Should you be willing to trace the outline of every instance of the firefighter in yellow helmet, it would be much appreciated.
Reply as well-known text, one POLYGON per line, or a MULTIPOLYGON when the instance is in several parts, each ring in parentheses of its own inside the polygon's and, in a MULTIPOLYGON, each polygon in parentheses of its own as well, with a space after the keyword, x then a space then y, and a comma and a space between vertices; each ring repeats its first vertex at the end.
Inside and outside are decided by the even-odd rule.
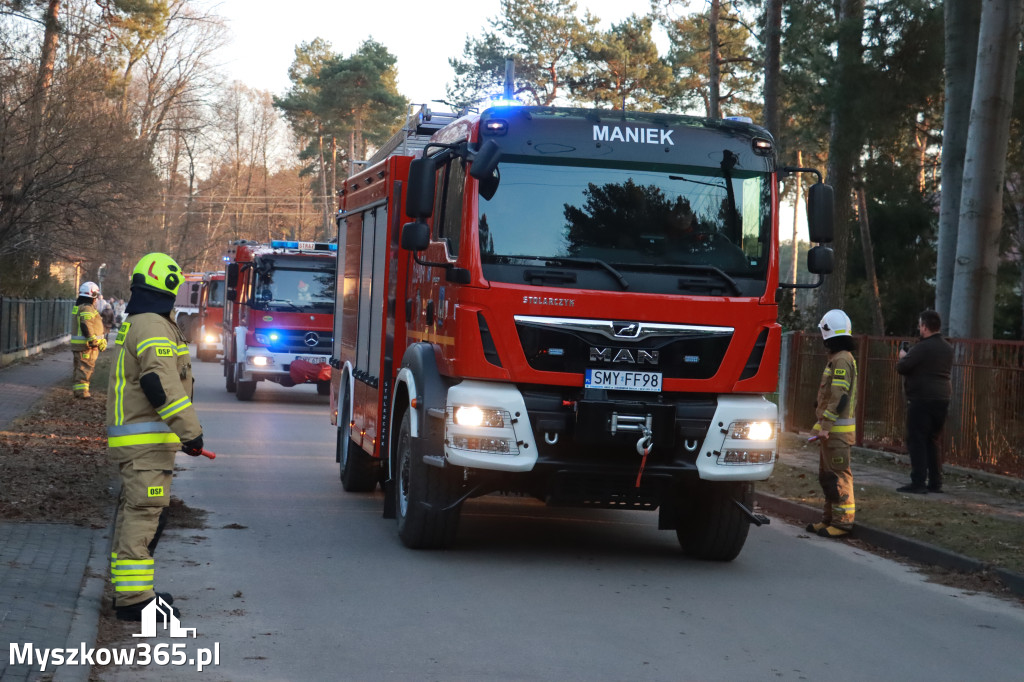
POLYGON ((73 355, 73 390, 75 398, 90 398, 90 381, 100 352, 106 349, 107 345, 102 319, 94 304, 100 293, 99 287, 94 282, 86 281, 80 286, 77 299, 72 309, 73 321, 72 325, 71 348, 73 355))
POLYGON ((820 446, 819 479, 824 495, 823 522, 808 524, 807 530, 829 538, 836 538, 848 535, 854 529, 855 501, 850 461, 851 447, 855 441, 855 416, 857 385, 857 365, 852 353, 855 348, 850 319, 842 310, 834 309, 825 314, 818 325, 828 353, 828 360, 822 375, 815 406, 817 422, 813 428, 820 446))
POLYGON ((191 401, 194 383, 187 343, 170 315, 182 277, 181 268, 169 255, 152 252, 141 259, 132 272, 130 300, 116 338, 116 358, 112 361, 107 404, 107 432, 110 457, 119 468, 122 487, 115 526, 111 564, 111 578, 115 592, 114 605, 119 620, 140 620, 143 608, 159 596, 170 606, 172 595, 154 592, 154 562, 152 554, 158 540, 169 501, 175 454, 180 450, 195 457, 202 453, 202 429, 191 401))

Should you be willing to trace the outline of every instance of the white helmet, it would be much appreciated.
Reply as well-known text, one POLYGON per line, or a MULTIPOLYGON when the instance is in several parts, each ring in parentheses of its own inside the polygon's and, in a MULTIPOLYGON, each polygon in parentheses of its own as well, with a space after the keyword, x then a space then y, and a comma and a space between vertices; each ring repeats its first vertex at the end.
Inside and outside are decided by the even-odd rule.
POLYGON ((850 319, 842 310, 834 309, 827 312, 820 321, 818 326, 822 334, 822 338, 826 340, 835 336, 852 336, 852 327, 850 319))
POLYGON ((86 281, 81 284, 78 291, 79 296, 85 296, 93 298, 97 298, 100 294, 100 290, 97 284, 91 281, 86 281))

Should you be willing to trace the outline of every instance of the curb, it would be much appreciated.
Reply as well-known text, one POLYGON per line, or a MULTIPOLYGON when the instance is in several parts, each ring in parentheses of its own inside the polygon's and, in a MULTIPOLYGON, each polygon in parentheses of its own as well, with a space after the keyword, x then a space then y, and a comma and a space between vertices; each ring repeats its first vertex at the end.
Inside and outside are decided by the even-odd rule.
MULTIPOLYGON (((999 580, 1016 596, 1024 597, 1024 575, 999 568, 992 567, 980 561, 924 542, 900 536, 891 532, 855 522, 854 529, 854 537, 876 547, 894 552, 908 559, 924 564, 967 573, 978 573, 987 572, 999 580)), ((796 519, 802 523, 809 523, 820 520, 821 510, 768 494, 755 492, 756 503, 766 511, 796 519)))
MULTIPOLYGON (((104 589, 109 568, 110 542, 113 535, 113 521, 104 529, 96 529, 93 534, 89 559, 82 583, 82 588, 76 601, 66 646, 67 649, 78 649, 84 643, 87 649, 96 645, 104 589)), ((69 666, 65 665, 56 669, 52 678, 53 682, 89 682, 92 672, 92 666, 84 665, 69 666)))
MULTIPOLYGON (((943 470, 950 473, 987 482, 991 484, 1005 486, 1009 489, 1024 491, 1024 480, 1012 477, 976 469, 943 463, 943 470)), ((872 449, 853 445, 852 453, 868 459, 879 459, 909 466, 910 462, 909 455, 888 451, 872 449)))

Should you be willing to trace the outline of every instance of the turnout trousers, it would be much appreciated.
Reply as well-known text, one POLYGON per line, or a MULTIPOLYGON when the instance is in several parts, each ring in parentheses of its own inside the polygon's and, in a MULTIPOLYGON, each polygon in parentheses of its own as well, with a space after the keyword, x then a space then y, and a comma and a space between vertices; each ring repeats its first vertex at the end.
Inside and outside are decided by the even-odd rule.
POLYGON ((853 529, 855 512, 855 501, 852 472, 850 466, 851 445, 831 436, 820 444, 819 480, 824 495, 823 520, 826 524, 849 531, 853 529))
POLYGON ((135 460, 119 462, 122 487, 115 525, 111 563, 111 575, 117 606, 129 606, 155 597, 154 584, 155 569, 150 546, 158 532, 162 512, 169 504, 173 470, 153 467, 135 460))
POLYGON ((83 351, 73 351, 73 392, 76 397, 83 397, 89 394, 90 381, 99 355, 99 349, 94 347, 83 351))

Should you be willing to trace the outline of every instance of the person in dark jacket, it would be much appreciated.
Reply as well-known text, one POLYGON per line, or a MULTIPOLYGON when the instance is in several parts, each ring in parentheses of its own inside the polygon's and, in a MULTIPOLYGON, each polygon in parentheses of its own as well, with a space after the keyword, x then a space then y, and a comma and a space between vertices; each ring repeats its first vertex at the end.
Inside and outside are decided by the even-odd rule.
POLYGON ((926 310, 919 315, 920 340, 913 347, 901 349, 896 367, 898 373, 903 375, 907 403, 906 418, 906 441, 911 461, 911 483, 896 489, 900 492, 922 494, 929 492, 942 492, 943 476, 939 440, 947 414, 952 391, 951 374, 955 349, 941 336, 941 317, 935 310, 926 310))

